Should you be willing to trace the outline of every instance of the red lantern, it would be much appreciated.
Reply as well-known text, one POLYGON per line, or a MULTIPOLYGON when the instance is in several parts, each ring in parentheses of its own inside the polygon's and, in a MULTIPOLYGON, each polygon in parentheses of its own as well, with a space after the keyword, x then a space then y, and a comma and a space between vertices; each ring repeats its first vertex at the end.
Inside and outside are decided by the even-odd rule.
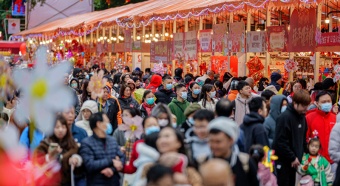
POLYGON ((21 55, 25 55, 26 53, 26 43, 23 43, 20 45, 20 49, 21 55))

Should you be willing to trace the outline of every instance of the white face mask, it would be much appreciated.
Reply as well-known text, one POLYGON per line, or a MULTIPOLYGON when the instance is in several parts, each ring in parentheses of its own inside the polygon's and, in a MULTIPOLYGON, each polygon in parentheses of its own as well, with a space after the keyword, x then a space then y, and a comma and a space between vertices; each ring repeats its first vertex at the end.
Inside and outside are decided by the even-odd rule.
POLYGON ((161 127, 164 127, 168 125, 169 123, 170 122, 166 119, 158 119, 158 122, 161 127))

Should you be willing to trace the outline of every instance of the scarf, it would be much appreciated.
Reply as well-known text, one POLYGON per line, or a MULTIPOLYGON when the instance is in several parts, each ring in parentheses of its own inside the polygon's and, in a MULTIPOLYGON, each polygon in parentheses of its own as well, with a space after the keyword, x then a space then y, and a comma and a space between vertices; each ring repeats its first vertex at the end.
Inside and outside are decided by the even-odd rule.
POLYGON ((148 105, 146 102, 142 102, 144 103, 142 104, 146 111, 148 115, 151 115, 151 112, 155 104, 151 105, 148 105))

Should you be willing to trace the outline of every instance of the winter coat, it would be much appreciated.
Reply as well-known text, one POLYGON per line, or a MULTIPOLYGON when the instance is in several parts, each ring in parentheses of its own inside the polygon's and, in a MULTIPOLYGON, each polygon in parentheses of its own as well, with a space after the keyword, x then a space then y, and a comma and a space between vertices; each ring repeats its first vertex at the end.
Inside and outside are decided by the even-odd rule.
POLYGON ((35 129, 33 133, 33 139, 30 138, 29 131, 29 126, 24 129, 24 130, 21 134, 19 142, 23 145, 28 149, 32 151, 39 146, 40 142, 44 139, 44 134, 41 132, 35 129))
POLYGON ((78 143, 79 143, 84 139, 87 137, 88 137, 86 132, 85 130, 81 128, 76 126, 74 122, 71 127, 72 137, 73 135, 74 140, 78 143))
POLYGON ((144 140, 142 139, 137 141, 133 144, 133 145, 131 153, 130 160, 127 164, 125 164, 124 168, 123 173, 130 174, 136 173, 137 169, 134 165, 135 164, 133 164, 135 160, 139 157, 139 153, 137 151, 137 145, 140 143, 144 143, 144 140))
POLYGON ((114 131, 113 136, 116 140, 119 146, 125 146, 126 142, 125 134, 124 131, 120 130, 118 128, 114 131))
POLYGON ((277 186, 277 180, 274 174, 269 171, 271 170, 267 167, 266 167, 260 162, 258 165, 258 170, 257 172, 261 186, 277 186))
POLYGON ((185 122, 184 122, 178 127, 180 131, 183 135, 185 139, 189 136, 190 136, 193 131, 192 129, 193 125, 194 124, 189 123, 188 119, 187 121, 186 119, 185 122))
POLYGON ((84 164, 86 171, 87 185, 106 186, 115 186, 120 185, 120 177, 118 172, 113 165, 112 161, 117 155, 124 166, 125 160, 125 156, 120 150, 119 146, 114 138, 110 136, 106 136, 106 138, 100 139, 94 132, 93 136, 87 138, 83 140, 79 152, 83 159, 84 164), (104 168, 110 168, 114 172, 113 176, 109 178, 100 173, 104 168))
POLYGON ((139 154, 137 159, 135 160, 133 164, 137 169, 135 176, 134 184, 131 185, 136 185, 140 180, 145 179, 145 177, 143 178, 144 167, 148 164, 152 164, 156 162, 159 159, 160 155, 158 151, 152 147, 149 146, 144 143, 139 143, 136 148, 138 153, 139 154))
POLYGON ((234 101, 236 98, 239 92, 237 91, 239 90, 231 90, 228 95, 227 97, 230 101, 234 101))
POLYGON ((120 96, 118 99, 121 109, 123 110, 127 108, 139 108, 139 103, 133 98, 132 97, 124 98, 120 96))
POLYGON ((250 148, 252 145, 259 144, 264 146, 268 146, 269 144, 268 138, 263 125, 264 120, 263 116, 262 116, 255 112, 249 112, 251 113, 245 115, 243 123, 240 127, 244 132, 245 140, 245 152, 249 152, 250 148))
POLYGON ((203 105, 203 99, 197 103, 200 105, 202 109, 206 109, 211 111, 214 112, 215 112, 216 106, 215 106, 218 101, 217 99, 213 98, 213 101, 208 102, 206 99, 206 101, 205 108, 203 105))
POLYGON ((191 104, 187 101, 185 100, 182 102, 180 102, 176 99, 178 98, 173 98, 173 99, 169 105, 168 106, 172 113, 173 114, 177 117, 177 125, 182 124, 186 119, 185 115, 184 114, 185 109, 191 104))
POLYGON ((280 115, 277 119, 277 124, 275 133, 275 137, 273 143, 272 148, 275 149, 275 153, 278 157, 280 162, 286 163, 289 167, 291 162, 292 163, 297 157, 300 163, 301 162, 303 154, 305 151, 307 146, 306 139, 307 126, 306 119, 304 114, 299 114, 294 108, 292 104, 287 107, 287 110, 280 115))
POLYGON ((198 94, 196 98, 195 99, 192 95, 193 93, 192 92, 188 92, 188 94, 187 101, 191 103, 194 103, 199 101, 199 96, 198 94))
MULTIPOLYGON (((78 147, 76 144, 73 148, 67 149, 61 147, 62 149, 62 158, 58 159, 61 166, 60 172, 61 176, 60 184, 58 185, 70 185, 71 183, 71 168, 69 164, 69 160, 72 156, 77 154, 78 152, 78 147)), ((52 140, 48 138, 43 140, 35 150, 33 156, 33 160, 34 164, 42 166, 49 162, 50 161, 47 161, 46 155, 48 154, 49 144, 52 143, 57 143, 56 141, 52 141, 52 140)), ((78 165, 79 167, 82 163, 82 159, 79 155, 76 157, 81 158, 77 160, 80 161, 78 165)), ((80 171, 80 169, 77 169, 76 172, 80 171)), ((57 175, 51 175, 51 177, 55 176, 57 175)))
POLYGON ((74 124, 77 126, 85 130, 86 131, 88 136, 92 136, 93 132, 91 128, 90 129, 89 121, 84 119, 83 116, 82 111, 86 109, 90 110, 92 114, 94 114, 98 112, 98 106, 96 102, 91 100, 89 100, 84 102, 81 108, 80 113, 77 118, 79 120, 74 124))
POLYGON ((172 90, 165 90, 162 84, 158 89, 158 90, 159 91, 155 92, 155 96, 157 99, 156 98, 156 103, 160 103, 169 104, 172 100, 172 99, 176 97, 176 93, 171 89, 172 90))
MULTIPOLYGON (((210 147, 208 143, 208 139, 201 139, 194 135, 189 135, 191 134, 187 133, 186 138, 186 146, 189 162, 194 165, 195 168, 198 168, 199 163, 201 163, 203 159, 204 160, 211 155, 211 152, 210 147)), ((193 130, 192 128, 188 130, 193 132, 193 130)))
POLYGON ((336 123, 332 130, 330 135, 329 146, 328 148, 330 157, 333 162, 338 163, 340 160, 340 123, 336 123))
MULTIPOLYGON (((108 107, 108 109, 106 112, 104 108, 101 108, 104 113, 106 113, 109 119, 113 129, 114 131, 118 126, 118 125, 122 123, 121 115, 122 111, 122 109, 118 100, 119 99, 113 98, 109 98, 106 103, 108 107)), ((102 105, 98 104, 98 107, 102 107, 102 105)))
POLYGON ((318 183, 322 186, 332 185, 333 179, 333 174, 331 171, 331 165, 324 157, 319 155, 315 158, 312 159, 307 169, 305 171, 304 168, 304 163, 309 160, 310 155, 308 154, 304 154, 301 164, 298 169, 298 172, 303 175, 309 175, 312 177, 313 181, 318 183))
MULTIPOLYGON (((144 118, 148 117, 149 115, 146 108, 147 107, 150 105, 145 105, 143 102, 140 106, 140 108, 139 108, 141 113, 141 117, 144 118)), ((152 112, 153 107, 154 109, 155 104, 153 104, 151 108, 150 106, 151 110, 152 112)), ((151 111, 150 114, 151 116, 151 111)))
POLYGON ((270 111, 268 116, 263 124, 265 128, 269 141, 270 148, 272 146, 273 140, 275 136, 276 122, 277 119, 281 113, 281 109, 283 100, 287 100, 287 98, 285 96, 281 95, 276 95, 272 97, 270 103, 270 111))
POLYGON ((240 125, 243 123, 244 116, 249 113, 249 108, 248 104, 253 97, 254 96, 252 96, 247 99, 242 98, 239 93, 234 101, 235 101, 235 122, 240 125))
POLYGON ((326 113, 318 109, 315 109, 315 110, 311 112, 306 115, 306 119, 308 128, 307 131, 306 138, 307 142, 310 138, 315 138, 313 137, 318 136, 319 139, 321 144, 321 147, 319 151, 319 154, 326 158, 328 162, 333 163, 333 162, 330 157, 328 151, 330 136, 332 129, 334 126, 336 122, 336 115, 332 112, 326 113))

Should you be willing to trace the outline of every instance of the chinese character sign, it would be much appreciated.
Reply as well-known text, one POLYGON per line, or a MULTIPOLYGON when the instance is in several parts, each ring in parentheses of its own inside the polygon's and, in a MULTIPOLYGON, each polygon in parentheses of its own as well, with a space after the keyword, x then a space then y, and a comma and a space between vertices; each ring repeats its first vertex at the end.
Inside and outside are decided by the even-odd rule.
POLYGON ((157 42, 153 42, 151 43, 150 54, 150 62, 157 62, 161 61, 164 63, 169 63, 170 61, 170 42, 168 41, 161 41, 157 42))
POLYGON ((184 44, 184 33, 174 33, 173 36, 173 58, 175 59, 179 59, 183 57, 184 57, 184 48, 183 50, 184 44))
POLYGON ((200 51, 203 52, 211 52, 212 50, 212 30, 208 29, 210 30, 200 30, 199 37, 199 41, 200 51))
POLYGON ((124 37, 125 41, 124 44, 125 52, 132 52, 132 40, 131 36, 132 36, 131 30, 125 30, 125 39, 124 37))
POLYGON ((266 49, 266 32, 264 31, 252 31, 247 33, 247 42, 246 49, 247 47, 247 52, 264 52, 266 49))
MULTIPOLYGON (((245 52, 245 27, 244 22, 236 22, 230 24, 230 33, 228 37, 228 40, 230 40, 231 40, 231 44, 232 44, 231 48, 231 52, 245 52)), ((229 45, 229 41, 228 42, 228 46, 229 45)))
POLYGON ((283 26, 269 26, 271 27, 267 27, 267 33, 268 47, 268 51, 271 52, 286 52, 287 50, 287 43, 288 34, 286 28, 283 26))
POLYGON ((214 24, 213 27, 213 45, 212 43, 213 48, 212 49, 216 52, 222 52, 223 48, 223 40, 227 30, 227 24, 225 23, 223 24, 214 24))
POLYGON ((339 32, 333 32, 329 33, 322 33, 321 36, 320 41, 317 46, 317 51, 339 51, 340 47, 340 36, 339 32))
POLYGON ((316 44, 315 40, 316 18, 316 9, 314 8, 310 8, 308 9, 298 9, 300 10, 295 9, 292 14, 290 19, 289 44, 289 51, 292 52, 307 52, 314 51, 315 49, 316 44))
POLYGON ((184 46, 185 60, 193 60, 197 59, 197 31, 188 31, 190 32, 186 32, 184 36, 185 38, 184 46))

